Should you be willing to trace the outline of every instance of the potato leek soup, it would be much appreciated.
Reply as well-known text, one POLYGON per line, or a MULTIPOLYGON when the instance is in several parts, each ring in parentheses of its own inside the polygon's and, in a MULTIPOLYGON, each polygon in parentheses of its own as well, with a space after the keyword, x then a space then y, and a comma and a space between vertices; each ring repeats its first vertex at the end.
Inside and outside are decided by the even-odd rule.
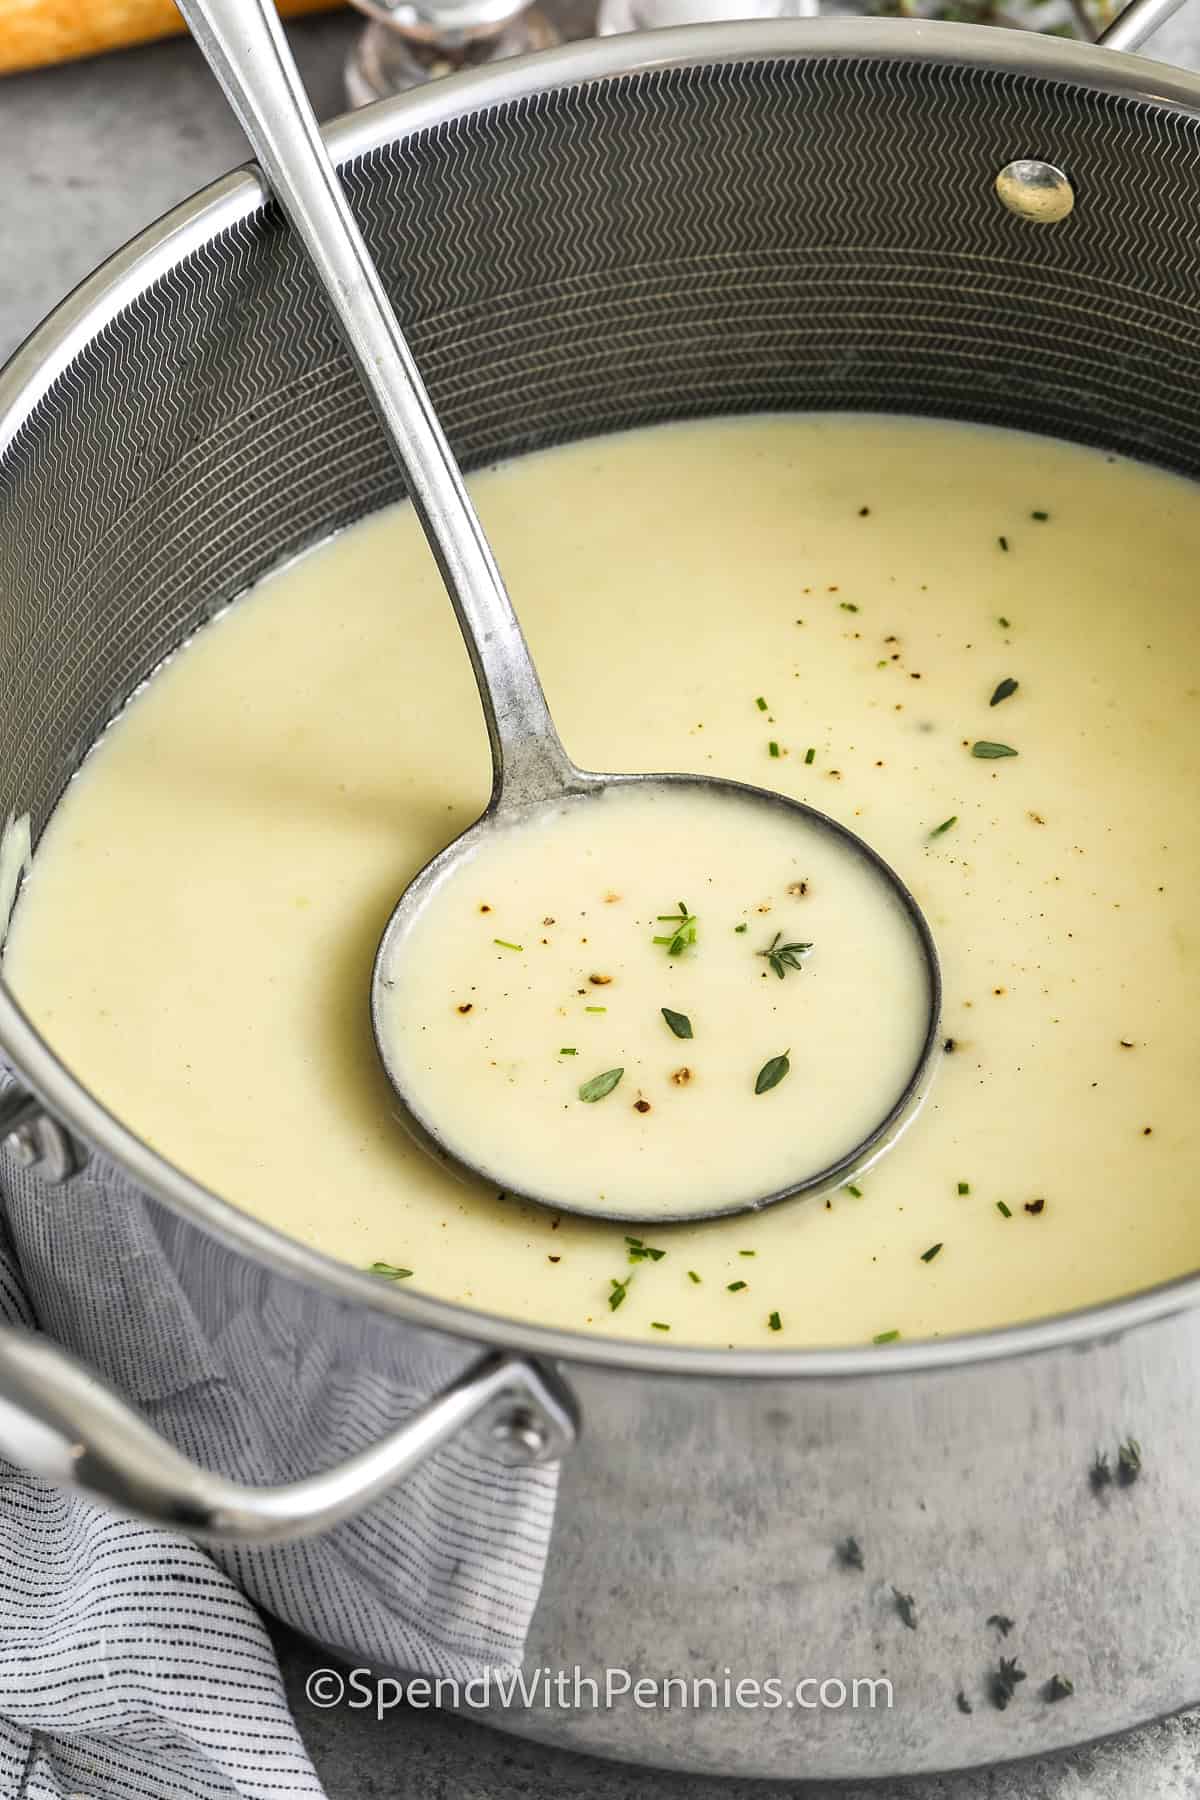
POLYGON ((895 885, 869 854, 816 815, 743 796, 736 788, 634 783, 569 801, 488 833, 432 887, 411 924, 383 956, 378 1028, 385 1061, 410 1109, 454 1155, 510 1190, 617 1217, 713 1215, 783 1192, 846 1164, 894 1113, 922 1064, 934 1001, 922 941, 895 885))
MULTIPOLYGON (((465 653, 416 521, 404 506, 372 518, 278 573, 197 636, 124 711, 68 789, 38 846, 13 921, 4 969, 19 998, 72 1069, 154 1146, 230 1201, 322 1251, 428 1293, 512 1317, 617 1336, 718 1345, 858 1344, 983 1328, 1101 1300, 1194 1269, 1200 1261, 1197 952, 1200 659, 1200 498, 1192 484, 1101 454, 1015 433, 892 418, 784 416, 673 425, 559 449, 477 477, 472 485, 528 632, 564 742, 584 767, 705 772, 778 788, 837 818, 867 840, 907 883, 930 923, 942 959, 944 1049, 930 1096, 910 1129, 868 1175, 833 1194, 699 1225, 623 1226, 524 1205, 442 1171, 403 1132, 372 1038, 367 1001, 372 958, 395 899, 418 868, 481 811, 489 789, 488 746, 465 653)), ((745 888, 694 847, 667 890, 632 896, 601 861, 572 870, 575 983, 520 1054, 570 1091, 624 1055, 610 961, 616 940, 653 985, 639 991, 656 1045, 643 1070, 577 1116, 638 1146, 691 1100, 689 1162, 701 1183, 709 1157, 752 1172, 779 1108, 804 1101, 809 1063, 802 1026, 834 906, 821 881, 747 857, 745 888), (793 1067, 774 1090, 749 1097, 730 1143, 707 1132, 708 1090, 724 1066, 751 1073, 787 1050, 793 1067), (692 984, 737 953, 755 969, 744 1006, 711 1022, 692 984), (684 957, 647 941, 647 918, 685 904, 696 931, 684 957), (780 978, 760 952, 812 942, 780 978), (688 1016, 693 1038, 675 1037, 660 1008, 688 1016)), ((466 962, 487 991, 534 953, 494 888, 486 933, 526 949, 463 943, 442 973, 445 1042, 474 1057, 490 1026, 462 984, 466 962)), ((523 1083, 496 1084, 515 1138, 541 1117, 523 1083)))

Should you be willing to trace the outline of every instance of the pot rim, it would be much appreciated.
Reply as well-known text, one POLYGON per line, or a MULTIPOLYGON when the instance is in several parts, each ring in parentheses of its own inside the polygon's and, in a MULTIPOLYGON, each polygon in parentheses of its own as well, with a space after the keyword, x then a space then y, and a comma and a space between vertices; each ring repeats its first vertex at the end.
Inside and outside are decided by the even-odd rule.
MULTIPOLYGON (((810 1378, 859 1377, 971 1366, 1108 1339, 1200 1305, 1200 1273, 1174 1279, 1117 1300, 994 1330, 878 1346, 824 1348, 712 1349, 644 1342, 527 1323, 394 1287, 289 1237, 218 1196, 154 1150, 106 1108, 54 1053, 0 977, 0 1051, 22 1082, 59 1120, 170 1210, 201 1226, 227 1245, 357 1308, 461 1339, 572 1363, 671 1376, 810 1378)), ((331 121, 323 134, 337 165, 350 164, 382 145, 500 104, 532 98, 550 89, 689 66, 776 59, 864 57, 962 64, 1090 87, 1160 108, 1200 113, 1200 75, 1143 58, 1024 31, 926 21, 841 18, 762 20, 634 33, 574 43, 448 78, 331 121)), ((212 237, 245 222, 268 200, 267 189, 254 164, 220 177, 142 231, 82 282, 32 333, 0 372, 0 461, 48 392, 82 350, 136 295, 212 237)), ((1048 154, 1047 146, 1014 145, 1014 154, 1048 154)))

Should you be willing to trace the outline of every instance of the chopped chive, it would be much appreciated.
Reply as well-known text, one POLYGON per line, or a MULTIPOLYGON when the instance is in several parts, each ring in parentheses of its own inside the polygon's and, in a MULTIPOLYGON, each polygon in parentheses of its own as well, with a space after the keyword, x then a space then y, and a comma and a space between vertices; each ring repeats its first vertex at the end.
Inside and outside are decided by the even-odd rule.
POLYGON ((863 1190, 855 1184, 848 1183, 844 1185, 844 1191, 856 1198, 862 1198, 863 1190))
POLYGON ((1003 629, 1011 629, 1011 624, 1010 620, 1003 616, 997 616, 997 622, 1003 629))
POLYGON ((523 946, 521 945, 494 937, 493 941, 495 945, 519 952, 523 950, 523 946))
POLYGON ((769 754, 772 758, 779 758, 781 753, 779 744, 772 739, 768 744, 769 754))
POLYGON ((587 1014, 604 1014, 608 1010, 606 1006, 588 1006, 584 1009, 587 1014))
POLYGON ((1005 744, 986 741, 976 741, 971 747, 970 754, 976 758, 991 760, 1018 756, 1017 750, 1005 744))
POLYGON ((367 1272, 378 1275, 386 1279, 397 1281, 409 1278, 414 1274, 412 1270, 380 1261, 370 1264, 367 1272))
POLYGON ((625 1241, 628 1246, 628 1261, 632 1263, 648 1260, 656 1262, 663 1259, 666 1254, 665 1250, 645 1245, 640 1239, 633 1239, 627 1237, 625 1241))
POLYGON ((958 815, 952 815, 939 824, 929 832, 929 837, 934 840, 949 831, 958 821, 958 815))
POLYGON ((781 1082, 790 1070, 789 1053, 786 1052, 771 1059, 760 1069, 756 1078, 754 1091, 757 1096, 771 1090, 781 1082))
POLYGON ((689 1280, 693 1283, 698 1285, 701 1284, 701 1278, 695 1270, 688 1270, 687 1273, 689 1280))
POLYGON ((739 1280, 728 1284, 726 1291, 733 1293, 743 1290, 749 1285, 743 1280, 739 1280))
POLYGON ((1012 1218, 1011 1210, 1004 1201, 997 1201, 996 1205, 999 1212, 1006 1218, 1012 1218))
POLYGON ((779 1331, 782 1327, 781 1317, 779 1311, 774 1311, 770 1313, 768 1320, 768 1328, 772 1331, 779 1331))
POLYGON ((1045 1685, 1044 1696, 1047 1701, 1053 1703, 1072 1696, 1075 1690, 1071 1678, 1056 1672, 1045 1685))
POLYGON ((743 1249, 739 1251, 739 1255, 745 1257, 752 1257, 756 1255, 756 1251, 752 1250, 743 1249))
POLYGON ((1018 690, 1019 684, 1017 679, 1009 677, 1001 681, 996 687, 991 696, 989 704, 994 707, 1011 696, 1018 690))
POLYGON ((759 711, 764 712, 768 711, 768 703, 764 697, 758 696, 755 703, 759 711))
POLYGON ((858 605, 851 602, 843 601, 838 603, 841 609, 852 613, 856 613, 860 610, 858 605))
POLYGON ((666 1323, 655 1321, 651 1321, 651 1328, 661 1331, 670 1331, 670 1325, 666 1323))
POLYGON ((872 1342, 877 1345, 885 1344, 898 1340, 901 1334, 898 1328, 877 1334, 873 1337, 872 1342))
POLYGON ((622 1078, 624 1072, 624 1068, 615 1068, 604 1072, 592 1078, 580 1086, 578 1093, 579 1099, 586 1103, 594 1103, 605 1097, 614 1090, 622 1078))
POLYGON ((815 747, 809 747, 806 751, 804 760, 806 765, 810 765, 814 762, 815 756, 815 747))
POLYGON ((561 1047, 559 1053, 562 1056, 574 1056, 578 1054, 577 1047, 561 1047))
POLYGON ((688 911, 686 902, 680 900, 678 913, 668 915, 657 915, 658 922, 670 923, 675 929, 669 934, 653 936, 652 942, 666 946, 668 956, 680 955, 697 942, 697 918, 688 911))
POLYGON ((663 1018, 669 1028, 676 1038, 688 1040, 693 1039, 693 1028, 689 1017, 664 1006, 660 1010, 663 1018))
POLYGON ((608 1301, 611 1310, 616 1311, 624 1301, 626 1297, 629 1283, 634 1277, 630 1276, 623 1281, 611 1277, 608 1301))
POLYGON ((1002 551, 1007 552, 1009 548, 1008 541, 1005 535, 1000 535, 997 540, 1002 551))
POLYGON ((1033 510, 1030 515, 1031 519, 1038 522, 1047 522, 1050 516, 1047 511, 1039 510, 1033 510))
POLYGON ((964 1196, 970 1193, 970 1187, 968 1182, 960 1180, 957 1184, 957 1191, 960 1196, 964 1196))
POLYGON ((921 1260, 925 1263, 930 1263, 935 1259, 943 1247, 943 1243, 938 1242, 921 1254, 921 1260))

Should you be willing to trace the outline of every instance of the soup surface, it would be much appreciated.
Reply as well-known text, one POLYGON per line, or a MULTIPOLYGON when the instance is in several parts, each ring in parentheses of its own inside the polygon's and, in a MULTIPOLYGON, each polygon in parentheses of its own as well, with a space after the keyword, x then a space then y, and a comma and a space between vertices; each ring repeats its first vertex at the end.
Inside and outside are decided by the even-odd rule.
POLYGON ((453 1153, 506 1189, 613 1216, 716 1214, 778 1193, 846 1163, 892 1115, 921 1065, 933 1000, 919 931, 886 873, 845 838, 805 813, 741 798, 727 789, 633 785, 539 811, 527 822, 485 834, 466 860, 450 867, 382 958, 378 1029, 386 1058, 411 1109, 453 1153))
MULTIPOLYGON (((374 950, 397 895, 419 866, 481 810, 489 789, 488 748, 466 658, 416 522, 405 507, 374 517, 265 582, 178 655, 127 709, 69 788, 39 846, 13 921, 4 968, 20 999, 78 1075, 156 1147, 238 1205, 325 1252, 468 1305, 573 1329, 721 1345, 849 1343, 981 1328, 1097 1301, 1193 1269, 1200 1260, 1196 890, 1199 875, 1200 499, 1190 483, 1044 439, 935 422, 803 415, 685 424, 560 449, 478 477, 472 485, 526 626, 567 748, 584 767, 715 772, 805 798, 866 837, 909 885, 930 921, 942 960, 946 1046, 931 1097, 902 1141, 852 1189, 742 1217, 644 1232, 527 1207, 440 1171, 402 1132, 372 1042, 366 999, 374 950)), ((783 894, 746 918, 756 951, 780 928, 804 942, 807 896, 783 894)), ((579 1012, 559 1037, 603 1072, 605 1016, 579 1012)), ((717 926, 681 887, 656 912, 686 900, 699 916, 697 959, 717 926)), ((759 986, 799 994, 804 969, 759 986)))

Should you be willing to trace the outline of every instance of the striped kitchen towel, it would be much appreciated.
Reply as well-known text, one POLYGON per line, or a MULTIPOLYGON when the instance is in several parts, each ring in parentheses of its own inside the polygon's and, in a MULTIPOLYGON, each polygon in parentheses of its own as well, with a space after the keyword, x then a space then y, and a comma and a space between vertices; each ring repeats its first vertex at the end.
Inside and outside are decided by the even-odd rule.
MULTIPOLYGON (((297 1800, 323 1791, 289 1714, 271 1644, 253 1607, 201 1549, 180 1536, 123 1519, 0 1463, 0 1795, 10 1800, 297 1800)), ((33 1324, 10 1247, 0 1243, 0 1321, 33 1324)))

